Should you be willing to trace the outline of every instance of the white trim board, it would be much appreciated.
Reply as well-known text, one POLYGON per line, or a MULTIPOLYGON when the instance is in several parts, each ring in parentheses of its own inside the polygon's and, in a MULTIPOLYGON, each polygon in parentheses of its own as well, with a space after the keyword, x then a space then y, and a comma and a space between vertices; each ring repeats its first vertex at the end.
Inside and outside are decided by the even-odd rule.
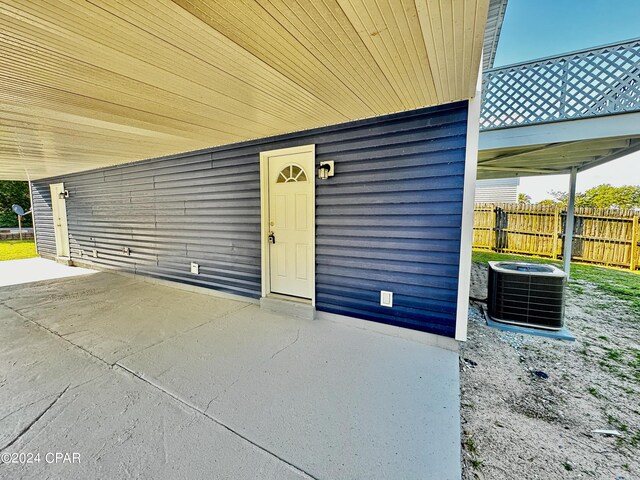
POLYGON ((455 340, 466 341, 468 324, 468 310, 471 272, 473 232, 473 222, 478 151, 481 96, 479 87, 476 89, 475 95, 469 102, 467 125, 467 133, 464 180, 459 266, 458 281, 458 293, 456 314, 455 340))
POLYGON ((309 175, 309 179, 313 193, 313 207, 312 216, 313 218, 311 235, 313 240, 311 247, 311 255, 313 259, 311 263, 311 274, 313 281, 311 304, 315 308, 316 300, 315 247, 315 165, 315 144, 301 146, 260 152, 260 194, 261 226, 260 230, 261 236, 261 296, 266 297, 271 293, 270 278, 269 274, 270 270, 269 247, 267 238, 269 230, 269 178, 268 161, 271 156, 278 156, 305 153, 311 153, 313 157, 313 170, 309 175))
POLYGON ((483 151, 503 148, 522 147, 532 145, 539 145, 586 140, 593 140, 605 138, 623 138, 640 136, 640 112, 634 112, 582 119, 560 121, 535 125, 526 125, 485 131, 481 132, 479 142, 479 149, 483 151))
POLYGON ((49 184, 49 189, 51 197, 51 207, 56 249, 56 258, 61 260, 70 261, 70 242, 68 228, 68 222, 66 206, 66 198, 64 197, 65 187, 63 182, 58 183, 53 183, 49 184))
MULTIPOLYGON (((34 205, 33 198, 32 184, 31 180, 28 180, 29 194, 30 204, 32 223, 33 233, 33 237, 36 255, 39 255, 38 243, 37 238, 36 218, 34 205)), ((28 172, 27 175, 28 177, 28 172)))

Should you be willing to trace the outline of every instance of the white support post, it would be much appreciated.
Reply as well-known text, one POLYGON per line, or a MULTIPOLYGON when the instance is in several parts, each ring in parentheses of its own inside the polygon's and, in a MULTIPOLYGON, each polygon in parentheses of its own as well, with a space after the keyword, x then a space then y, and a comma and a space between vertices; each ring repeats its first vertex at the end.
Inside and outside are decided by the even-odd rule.
POLYGON ((470 282, 472 257, 473 227, 475 189, 477 170, 480 113, 481 101, 481 71, 480 69, 475 95, 469 102, 467 129, 462 211, 460 251, 459 264, 455 340, 466 341, 467 337, 470 282))
POLYGON ((563 255, 564 265, 564 270, 569 278, 570 274, 570 266, 572 253, 573 233, 574 228, 575 208, 576 185, 577 175, 577 167, 572 167, 570 175, 569 195, 568 200, 567 213, 565 227, 565 235, 563 255))

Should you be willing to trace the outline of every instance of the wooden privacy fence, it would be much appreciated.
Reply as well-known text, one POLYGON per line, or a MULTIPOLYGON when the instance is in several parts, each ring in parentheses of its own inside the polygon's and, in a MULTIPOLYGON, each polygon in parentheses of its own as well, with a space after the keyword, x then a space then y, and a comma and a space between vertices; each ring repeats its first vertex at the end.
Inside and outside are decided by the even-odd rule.
MULTIPOLYGON (((473 248, 509 253, 544 256, 555 259, 562 258, 563 247, 565 235, 566 211, 563 207, 521 204, 489 204, 477 203, 475 206, 473 248)), ((576 208, 573 237, 572 260, 615 266, 636 270, 640 264, 640 228, 638 212, 627 210, 576 208)))

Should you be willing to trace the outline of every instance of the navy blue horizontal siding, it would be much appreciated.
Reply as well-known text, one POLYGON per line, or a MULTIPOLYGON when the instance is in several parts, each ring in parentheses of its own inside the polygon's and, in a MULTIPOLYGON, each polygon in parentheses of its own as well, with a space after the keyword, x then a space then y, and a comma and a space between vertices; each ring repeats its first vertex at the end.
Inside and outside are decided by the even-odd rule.
POLYGON ((38 181, 33 184, 38 245, 43 255, 55 255, 55 247, 48 184, 63 181, 71 196, 67 202, 71 255, 74 259, 106 267, 257 298, 260 294, 260 219, 259 152, 315 143, 317 162, 334 159, 337 173, 327 181, 316 181, 316 309, 450 336, 454 336, 467 113, 467 102, 452 104, 291 134, 38 181), (394 307, 388 308, 379 306, 380 290, 394 291, 394 307), (188 269, 192 261, 200 263, 201 275, 192 275, 188 269), (122 247, 130 247, 132 256, 122 255, 122 247), (96 248, 98 258, 88 255, 96 248))
POLYGON ((49 184, 32 184, 32 202, 34 222, 34 231, 38 252, 42 256, 54 257, 56 254, 55 233, 53 223, 53 217, 51 203, 51 198, 49 184))

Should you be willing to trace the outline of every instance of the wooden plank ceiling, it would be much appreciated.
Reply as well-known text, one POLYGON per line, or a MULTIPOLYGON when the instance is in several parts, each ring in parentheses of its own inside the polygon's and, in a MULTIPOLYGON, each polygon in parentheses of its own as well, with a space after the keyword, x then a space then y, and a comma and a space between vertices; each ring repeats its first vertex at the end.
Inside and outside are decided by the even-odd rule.
POLYGON ((475 89, 489 0, 50 0, 1 0, 0 5, 0 179, 34 179, 306 129, 469 98, 475 89))

